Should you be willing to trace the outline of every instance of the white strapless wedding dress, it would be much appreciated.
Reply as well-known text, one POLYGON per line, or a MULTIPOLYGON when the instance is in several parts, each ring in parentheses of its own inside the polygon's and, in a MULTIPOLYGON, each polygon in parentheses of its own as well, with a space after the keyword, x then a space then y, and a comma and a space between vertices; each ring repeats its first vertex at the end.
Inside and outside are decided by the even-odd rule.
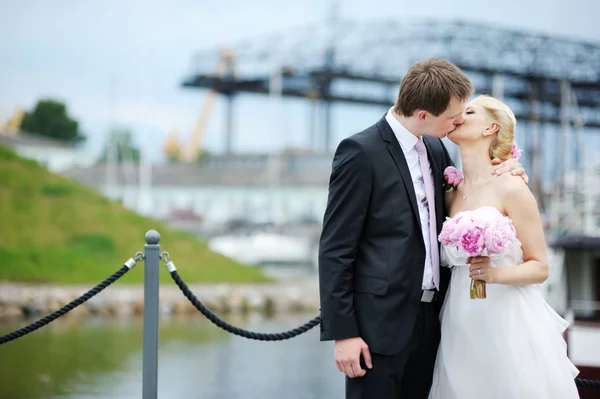
MULTIPOLYGON (((461 248, 443 246, 441 253, 442 263, 447 263, 452 269, 451 281, 441 312, 441 340, 436 361, 430 399, 564 399, 579 398, 574 379, 579 372, 568 358, 566 352, 566 344, 562 335, 568 325, 545 301, 537 285, 517 286, 494 284, 487 284, 487 299, 470 299, 470 281, 466 255, 461 248)), ((497 267, 513 266, 523 262, 521 243, 515 238, 508 249, 503 255, 492 257, 492 266, 497 267)))

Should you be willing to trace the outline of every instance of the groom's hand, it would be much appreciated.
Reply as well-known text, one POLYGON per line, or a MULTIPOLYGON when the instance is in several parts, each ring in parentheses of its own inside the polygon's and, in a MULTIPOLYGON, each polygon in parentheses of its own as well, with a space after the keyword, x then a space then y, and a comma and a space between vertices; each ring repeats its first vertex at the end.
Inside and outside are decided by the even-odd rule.
POLYGON ((498 175, 498 176, 509 172, 513 175, 521 177, 526 184, 528 185, 529 179, 523 167, 517 160, 513 158, 503 161, 497 157, 492 160, 492 164, 496 166, 493 171, 494 174, 498 175))
POLYGON ((366 374, 366 370, 362 369, 360 363, 360 357, 362 353, 366 365, 370 370, 372 367, 372 359, 367 345, 361 337, 354 337, 335 341, 334 354, 335 362, 339 371, 340 371, 350 378, 361 377, 366 374))

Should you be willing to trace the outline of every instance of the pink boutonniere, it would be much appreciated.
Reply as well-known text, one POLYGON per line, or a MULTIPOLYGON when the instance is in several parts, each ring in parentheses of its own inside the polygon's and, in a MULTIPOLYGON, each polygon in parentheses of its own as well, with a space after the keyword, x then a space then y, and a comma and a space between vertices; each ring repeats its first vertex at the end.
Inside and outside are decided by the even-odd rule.
POLYGON ((458 170, 452 166, 448 166, 444 171, 444 190, 448 191, 457 187, 463 179, 462 172, 458 170))

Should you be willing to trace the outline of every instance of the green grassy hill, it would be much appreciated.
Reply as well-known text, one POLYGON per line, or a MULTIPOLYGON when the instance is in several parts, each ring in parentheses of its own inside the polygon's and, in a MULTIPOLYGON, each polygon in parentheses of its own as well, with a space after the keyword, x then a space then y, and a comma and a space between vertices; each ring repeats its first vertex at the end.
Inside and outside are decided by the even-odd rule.
MULTIPOLYGON (((210 251, 206 245, 189 234, 173 231, 160 222, 143 217, 127 210, 121 205, 105 198, 91 189, 84 187, 73 181, 51 173, 35 162, 23 159, 5 147, 0 146, 0 280, 71 284, 79 283, 92 284, 98 283, 118 269, 130 257, 137 251, 143 251, 145 232, 153 228, 161 233, 161 251, 168 250, 185 282, 250 282, 269 281, 258 270, 240 265, 229 259, 210 251)), ((143 262, 139 264, 119 281, 130 283, 143 283, 143 262)), ((161 282, 171 281, 161 262, 161 282)))

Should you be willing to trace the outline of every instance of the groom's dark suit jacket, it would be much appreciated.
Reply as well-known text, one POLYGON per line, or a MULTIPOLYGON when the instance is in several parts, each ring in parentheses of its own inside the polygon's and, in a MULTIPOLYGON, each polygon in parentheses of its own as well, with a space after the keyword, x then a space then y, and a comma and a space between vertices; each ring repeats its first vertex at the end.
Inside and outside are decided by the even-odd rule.
MULTIPOLYGON (((422 235, 416 198, 411 176, 401 147, 385 117, 374 125, 361 132, 343 140, 336 150, 330 179, 328 200, 319 247, 319 272, 321 315, 321 341, 355 337, 363 337, 371 352, 390 355, 399 353, 407 343, 414 325, 420 301, 425 257, 425 248, 422 235)), ((446 215, 444 203, 443 170, 453 162, 440 139, 425 136, 424 140, 432 170, 436 201, 437 228, 439 232, 446 215)), ((440 306, 449 280, 449 271, 441 267, 441 294, 435 306, 440 306)))

